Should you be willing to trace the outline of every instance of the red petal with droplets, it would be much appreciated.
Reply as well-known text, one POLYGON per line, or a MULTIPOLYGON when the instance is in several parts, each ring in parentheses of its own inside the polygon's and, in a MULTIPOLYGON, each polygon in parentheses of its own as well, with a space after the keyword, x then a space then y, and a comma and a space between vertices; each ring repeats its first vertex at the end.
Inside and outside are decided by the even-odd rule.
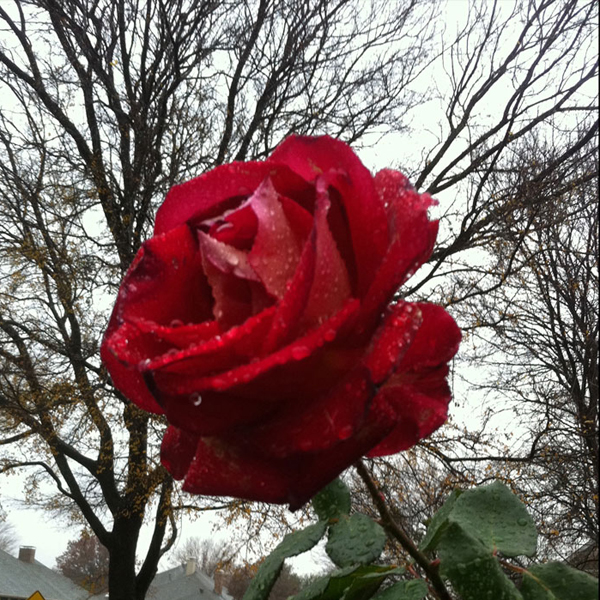
POLYGON ((166 430, 163 439, 161 447, 161 461, 175 479, 180 480, 184 478, 195 455, 197 446, 197 437, 170 425, 166 430))
POLYGON ((194 435, 210 436, 221 435, 227 436, 233 430, 238 429, 242 430, 260 420, 268 419, 279 406, 279 398, 270 395, 266 395, 250 398, 235 394, 235 390, 222 392, 206 391, 184 395, 169 395, 156 390, 169 423, 194 435))
POLYGON ((423 317, 423 322, 409 350, 405 356, 399 368, 401 372, 420 371, 449 362, 458 350, 461 339, 461 331, 452 317, 443 307, 429 303, 416 303, 423 317))
POLYGON ((396 425, 386 438, 368 453, 368 457, 382 456, 396 453, 414 446, 418 441, 425 438, 442 425, 447 420, 447 409, 452 395, 446 382, 447 368, 441 367, 439 371, 430 373, 426 381, 417 382, 412 385, 396 385, 391 383, 380 391, 380 400, 394 411, 396 425))
POLYGON ((163 412, 146 387, 142 376, 133 364, 165 351, 169 347, 155 339, 147 343, 141 339, 139 329, 128 324, 140 319, 167 326, 175 319, 184 319, 191 322, 200 322, 210 318, 210 294, 206 280, 203 275, 194 237, 186 225, 161 236, 153 238, 142 246, 124 279, 102 344, 101 355, 111 375, 114 385, 126 396, 145 410, 156 413, 163 412))
POLYGON ((291 511, 299 508, 347 468, 363 456, 376 444, 387 435, 393 425, 393 414, 384 410, 379 410, 350 438, 323 452, 305 454, 296 472, 295 477, 289 488, 287 501, 291 511))
POLYGON ((293 232, 277 194, 270 180, 266 179, 259 187, 250 199, 250 204, 256 215, 258 223, 256 236, 248 257, 248 261, 263 283, 267 291, 273 296, 280 299, 284 296, 288 282, 292 279, 300 258, 301 248, 293 232))
POLYGON ((108 329, 101 348, 101 358, 109 372, 114 385, 124 396, 144 410, 158 414, 164 413, 162 409, 148 389, 142 375, 136 368, 123 364, 113 348, 114 341, 113 334, 108 329))
POLYGON ((362 424, 366 416, 369 402, 374 395, 375 389, 369 378, 369 372, 363 365, 354 370, 328 394, 321 398, 313 399, 307 398, 304 404, 297 404, 284 407, 262 426, 257 426, 248 437, 256 451, 268 457, 284 458, 296 454, 322 451, 337 444, 353 435, 362 424))
POLYGON ((298 454, 281 460, 256 454, 248 447, 243 436, 238 440, 212 437, 198 438, 195 457, 189 462, 191 436, 181 438, 173 433, 166 438, 161 451, 163 463, 169 469, 173 466, 177 468, 177 477, 181 478, 181 473, 186 470, 183 490, 194 494, 231 496, 251 500, 283 504, 289 503, 291 511, 299 508, 318 491, 337 476, 349 465, 362 456, 390 431, 393 415, 382 410, 353 436, 324 452, 298 454))
POLYGON ((161 236, 154 237, 144 243, 122 283, 114 312, 118 323, 122 322, 143 319, 167 326, 174 320, 190 323, 198 323, 212 319, 210 290, 204 276, 197 242, 194 234, 184 225, 161 236))
MULTIPOLYGON (((287 371, 287 365, 292 365, 292 373, 296 366, 309 359, 315 360, 315 356, 336 334, 340 329, 349 327, 358 311, 358 301, 350 299, 341 310, 325 323, 287 346, 259 360, 245 364, 225 372, 203 377, 188 376, 182 377, 178 374, 169 373, 164 369, 155 372, 154 377, 157 388, 166 394, 177 395, 186 395, 207 390, 221 391, 240 386, 245 387, 251 382, 262 376, 259 387, 263 387, 265 393, 272 393, 272 371, 286 367, 275 379, 284 380, 293 375, 287 371)), ((306 374, 306 362, 299 370, 306 374)))
POLYGON ((382 384, 393 374, 401 360, 409 350, 422 324, 422 314, 417 304, 401 302, 389 308, 383 323, 375 333, 370 344, 370 349, 365 359, 365 364, 370 372, 372 381, 378 385, 382 384))
POLYGON ((325 189, 318 190, 318 198, 314 220, 316 238, 316 257, 314 277, 307 303, 301 319, 303 327, 308 328, 322 322, 338 311, 352 294, 347 270, 331 233, 327 220, 327 215, 330 203, 325 189))
POLYGON ((215 240, 202 232, 198 232, 198 236, 202 255, 203 270, 208 281, 214 302, 212 311, 222 330, 226 330, 231 327, 242 323, 247 319, 272 304, 273 300, 267 293, 249 262, 247 253, 234 247, 215 240))
MULTIPOLYGON (((130 322, 139 332, 147 334, 158 340, 169 344, 169 350, 174 348, 184 349, 190 346, 200 344, 213 338, 220 335, 222 331, 217 321, 206 321, 202 323, 194 324, 185 324, 177 320, 172 321, 170 326, 163 326, 144 319, 135 319, 130 322)), ((152 358, 158 354, 147 353, 146 358, 152 358)))
POLYGON ((325 136, 315 138, 291 136, 278 146, 271 157, 271 161, 284 163, 308 181, 314 181, 321 175, 325 184, 334 186, 338 191, 346 213, 356 257, 358 276, 358 289, 361 296, 367 290, 388 246, 388 235, 387 218, 384 207, 375 190, 372 176, 349 147, 342 142, 325 136))
POLYGON ((141 367, 142 370, 151 372, 158 371, 167 372, 183 376, 189 375, 202 376, 211 373, 225 371, 256 358, 256 350, 271 325, 276 308, 272 307, 250 318, 240 325, 233 327, 221 334, 206 340, 199 339, 193 344, 179 350, 171 348, 168 352, 145 361, 141 367))
MULTIPOLYGON (((209 234, 212 238, 241 250, 249 250, 251 247, 257 232, 258 222, 255 213, 247 202, 239 208, 215 220, 210 227, 209 234)), ((204 222, 199 224, 200 226, 208 224, 204 222)))
POLYGON ((375 185, 382 203, 386 205, 390 220, 391 242, 386 254, 363 301, 359 329, 363 328, 369 330, 384 306, 388 304, 397 290, 430 256, 437 234, 438 224, 428 220, 427 210, 435 202, 426 194, 418 194, 407 186, 407 179, 397 171, 385 170, 379 172, 375 178, 375 185))
POLYGON ((199 222, 219 215, 238 206, 240 202, 251 196, 265 178, 269 177, 279 193, 286 196, 308 201, 313 193, 310 185, 286 166, 271 160, 263 162, 233 163, 220 166, 194 179, 171 188, 156 215, 154 235, 159 235, 188 222, 199 222))
POLYGON ((261 355, 265 355, 278 349, 298 336, 300 325, 300 319, 307 305, 315 274, 316 256, 316 231, 313 231, 313 235, 309 236, 301 255, 297 268, 285 294, 277 306, 271 329, 264 340, 261 355))
POLYGON ((418 305, 423 318, 423 322, 407 352, 401 361, 395 373, 380 391, 380 400, 386 403, 397 415, 397 424, 391 434, 368 455, 373 456, 390 454, 409 448, 419 440, 429 435, 447 419, 447 408, 451 398, 451 393, 447 383, 448 362, 457 352, 461 337, 460 331, 452 318, 443 308, 436 305, 422 303, 418 305))
POLYGON ((258 451, 280 458, 297 453, 323 451, 354 435, 362 425, 367 414, 369 403, 376 393, 377 387, 389 377, 409 348, 421 322, 421 312, 411 304, 403 303, 394 307, 389 313, 358 364, 328 393, 314 399, 306 398, 304 402, 285 405, 263 425, 258 425, 249 437, 258 451))

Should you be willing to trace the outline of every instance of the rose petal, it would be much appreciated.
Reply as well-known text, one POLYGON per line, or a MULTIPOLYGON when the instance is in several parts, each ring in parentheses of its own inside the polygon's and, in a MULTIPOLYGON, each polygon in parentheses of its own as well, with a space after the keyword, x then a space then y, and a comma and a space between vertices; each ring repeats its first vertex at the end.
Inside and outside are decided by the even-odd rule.
POLYGON ((316 236, 316 259, 314 277, 307 303, 301 320, 304 327, 309 328, 324 321, 341 308, 348 298, 352 297, 348 273, 332 235, 327 222, 327 214, 330 204, 327 194, 326 189, 317 189, 318 198, 314 221, 316 236))
POLYGON ((148 390, 140 373, 129 365, 123 363, 137 353, 135 362, 166 350, 168 346, 156 340, 147 347, 142 345, 137 328, 131 329, 127 323, 141 319, 152 321, 158 326, 170 324, 174 319, 184 319, 190 322, 201 322, 210 317, 210 296, 209 289, 200 264, 196 241, 187 226, 182 226, 162 236, 152 238, 141 247, 123 281, 101 348, 101 356, 111 375, 114 385, 128 398, 145 410, 159 414, 163 412, 148 390))
POLYGON ((278 407, 280 398, 267 395, 249 398, 235 394, 236 389, 230 393, 226 391, 215 392, 210 390, 186 395, 171 396, 156 390, 169 423, 194 435, 210 436, 221 435, 226 437, 233 430, 250 426, 258 420, 262 420, 269 417, 278 407))
POLYGON ((178 478, 185 477, 183 489, 190 493, 208 495, 231 496, 244 499, 282 504, 289 503, 291 511, 298 509, 319 490, 336 477, 349 465, 362 456, 388 432, 392 424, 392 416, 380 410, 377 419, 373 419, 354 436, 327 451, 297 455, 283 460, 263 457, 252 452, 242 440, 201 437, 197 439, 196 451, 193 460, 189 462, 192 436, 186 436, 176 431, 166 436, 161 451, 163 464, 178 478))
POLYGON ((383 383, 391 376, 406 353, 410 351, 411 346, 422 324, 422 316, 418 305, 401 302, 390 308, 382 324, 375 333, 370 344, 370 349, 365 359, 365 364, 369 370, 372 381, 378 385, 383 383))
POLYGON ((308 137, 290 136, 274 150, 271 160, 284 163, 308 181, 315 181, 318 176, 324 176, 323 181, 339 190, 347 218, 355 251, 359 294, 363 295, 368 288, 388 246, 388 237, 387 216, 383 205, 375 190, 372 176, 351 149, 344 143, 326 136, 314 138, 308 137))
POLYGON ((265 423, 255 427, 249 439, 256 448, 267 456, 285 457, 296 453, 322 451, 353 435, 364 422, 370 400, 375 396, 378 385, 385 381, 398 365, 414 338, 421 322, 421 313, 414 305, 403 303, 394 307, 387 316, 361 359, 335 387, 319 398, 307 398, 301 403, 286 404, 265 423))
POLYGON ((168 325, 175 319, 191 323, 198 323, 212 319, 210 290, 202 269, 201 259, 194 234, 184 225, 161 236, 153 237, 142 245, 134 262, 122 282, 114 313, 118 323, 142 318, 159 324, 168 325))
POLYGON ((213 306, 213 313, 220 326, 224 330, 241 323, 250 317, 272 304, 273 300, 267 294, 248 260, 247 253, 222 243, 199 231, 198 235, 201 247, 203 268, 211 290, 214 301, 213 306))
POLYGON ((198 438, 196 453, 185 476, 183 490, 189 493, 208 495, 229 496, 250 500, 257 500, 274 503, 284 503, 287 499, 290 480, 293 474, 288 465, 272 461, 267 461, 251 456, 244 449, 230 445, 216 438, 198 438))
POLYGON ((395 453, 410 447, 437 429, 447 419, 447 408, 451 398, 451 393, 447 383, 448 363, 457 351, 461 336, 459 329, 450 315, 441 307, 431 304, 422 303, 418 305, 423 318, 423 322, 408 350, 401 361, 395 373, 380 391, 381 401, 386 403, 397 414, 397 425, 389 436, 368 455, 375 456, 395 453))
POLYGON ((425 438, 438 428, 446 421, 448 405, 451 399, 451 393, 446 381, 447 368, 440 368, 439 372, 430 374, 429 380, 412 385, 389 385, 380 391, 381 400, 394 410, 396 425, 387 437, 368 453, 368 457, 373 457, 394 454, 414 446, 418 441, 425 438))
POLYGON ((106 333, 101 348, 101 358, 111 377, 113 384, 125 397, 133 402, 146 411, 158 414, 162 414, 163 410, 149 391, 140 372, 135 368, 125 364, 119 359, 119 330, 109 328, 106 333))
POLYGON ((328 225, 327 215, 330 205, 326 190, 320 190, 318 198, 312 233, 308 238, 295 273, 279 306, 272 330, 265 342, 264 349, 269 352, 281 346, 284 341, 291 340, 300 332, 304 332, 321 323, 339 310, 351 295, 349 279, 345 264, 339 252, 328 225))
POLYGON ((258 223, 257 234, 248 257, 249 262, 269 293, 279 299, 284 296, 288 282, 292 279, 300 257, 300 247, 293 232, 271 181, 267 178, 261 184, 250 199, 250 204, 257 217, 258 223))
POLYGON ((239 364, 257 358, 256 349, 270 328, 275 312, 274 306, 248 319, 243 323, 209 339, 199 339, 194 343, 180 350, 170 348, 169 352, 145 361, 140 368, 144 371, 152 372, 157 371, 167 372, 183 376, 187 375, 202 376, 210 373, 225 371, 239 364))
MULTIPOLYGON (((190 346, 199 344, 220 335, 222 331, 217 321, 206 321, 202 323, 194 324, 184 324, 178 320, 173 320, 169 326, 158 325, 152 321, 141 319, 134 319, 130 322, 135 326, 138 331, 151 335, 158 340, 165 342, 169 344, 169 349, 176 348, 184 349, 190 346)), ((158 354, 147 353, 146 358, 152 358, 158 354)))
POLYGON ((383 308, 390 301, 397 290, 431 254, 437 233, 438 223, 428 221, 427 210, 434 202, 428 194, 421 195, 405 187, 407 180, 402 174, 391 170, 379 171, 375 178, 375 184, 382 202, 387 206, 391 222, 391 244, 365 296, 357 329, 369 331, 383 308))
POLYGON ((208 261, 222 273, 231 274, 238 278, 253 281, 259 281, 259 277, 250 264, 247 252, 219 241, 201 231, 198 231, 198 238, 203 260, 203 264, 206 268, 206 261, 208 261))
MULTIPOLYGON (((209 230, 209 235, 213 238, 237 249, 249 251, 256 235, 258 225, 258 221, 255 213, 250 205, 246 202, 238 209, 225 214, 214 220, 211 224, 209 230)), ((198 227, 206 226, 207 222, 201 222, 198 227)))
POLYGON ((263 162, 232 163, 220 166, 194 179, 171 188, 156 215, 154 235, 159 235, 188 222, 200 222, 235 208, 255 191, 260 184, 266 177, 270 177, 273 184, 280 194, 295 198, 308 200, 312 193, 307 183, 284 164, 277 164, 272 160, 263 162))
POLYGON ((451 360, 458 350, 461 339, 461 331, 451 315, 441 306, 429 303, 418 303, 417 305, 423 316, 423 322, 413 342, 399 367, 399 371, 406 372, 410 370, 419 371, 444 364, 451 360))
POLYGON ((163 437, 161 448, 161 462, 173 476, 176 480, 181 480, 186 474, 195 454, 197 445, 197 437, 170 425, 168 426, 163 437))
MULTIPOLYGON (((290 393, 295 391, 292 383, 294 376, 306 380, 306 361, 312 359, 317 351, 334 338, 339 330, 350 326, 359 308, 357 300, 349 300, 345 306, 335 315, 320 327, 297 339, 289 345, 257 361, 242 365, 226 372, 204 377, 187 376, 183 378, 176 374, 171 374, 163 370, 155 372, 155 381, 158 388, 165 394, 180 395, 187 395, 208 390, 224 390, 239 386, 248 387, 247 398, 251 395, 253 389, 247 385, 263 375, 268 379, 257 383, 258 391, 263 385, 268 388, 262 392, 274 394, 274 387, 286 389, 291 388, 290 393), (273 370, 280 370, 279 374, 272 373, 273 370), (301 369, 295 369, 299 364, 301 369), (296 376, 293 371, 298 371, 296 376)), ((327 370, 333 371, 328 365, 327 370)), ((341 364, 342 369, 346 366, 341 364)), ((326 376, 336 375, 333 373, 326 376)))
MULTIPOLYGON (((302 248, 306 242, 313 228, 313 214, 304 208, 294 200, 285 196, 279 195, 279 200, 288 222, 297 241, 298 247, 302 248)), ((310 190, 314 193, 314 190, 310 190)))
POLYGON ((299 508, 309 500, 320 490, 344 471, 348 466, 353 464, 364 455, 380 440, 384 439, 393 425, 393 415, 387 411, 384 409, 376 411, 372 417, 351 437, 323 452, 306 454, 296 472, 287 497, 290 510, 294 511, 299 508))
POLYGON ((304 247, 295 273, 284 296, 277 305, 277 310, 272 323, 272 327, 265 339, 263 345, 261 355, 265 355, 278 349, 298 336, 300 325, 300 320, 308 303, 308 299, 314 279, 316 260, 316 230, 314 230, 304 247))
POLYGON ((330 392, 323 397, 315 399, 307 398, 303 404, 296 403, 273 415, 270 421, 263 425, 255 428, 248 437, 253 447, 266 457, 284 458, 299 453, 322 451, 350 437, 363 422, 367 413, 369 401, 375 395, 375 388, 369 378, 369 373, 367 367, 361 366, 356 368, 330 392))

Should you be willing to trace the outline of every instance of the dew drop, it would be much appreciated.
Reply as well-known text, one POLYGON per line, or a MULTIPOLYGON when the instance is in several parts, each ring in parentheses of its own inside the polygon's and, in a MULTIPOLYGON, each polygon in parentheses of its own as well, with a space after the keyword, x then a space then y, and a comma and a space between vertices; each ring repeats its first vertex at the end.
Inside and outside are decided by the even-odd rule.
POLYGON ((336 336, 336 331, 332 329, 330 329, 325 331, 324 336, 325 340, 330 342, 334 340, 336 336))
POLYGON ((293 359, 297 360, 301 360, 309 356, 310 354, 310 349, 305 346, 296 346, 292 348, 291 353, 293 359))
POLYGON ((190 398, 192 400, 192 404, 195 406, 199 406, 201 404, 202 400, 201 395, 198 393, 194 393, 196 394, 192 394, 190 398))
POLYGON ((348 439, 351 435, 352 433, 352 427, 348 425, 343 427, 342 427, 338 430, 337 435, 340 440, 344 440, 348 439))

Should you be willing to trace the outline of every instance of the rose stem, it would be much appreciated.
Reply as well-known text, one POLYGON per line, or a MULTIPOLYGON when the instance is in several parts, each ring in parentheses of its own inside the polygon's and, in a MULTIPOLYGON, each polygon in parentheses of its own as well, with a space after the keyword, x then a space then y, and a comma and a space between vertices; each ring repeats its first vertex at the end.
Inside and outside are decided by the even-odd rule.
POLYGON ((382 523, 388 534, 395 538, 407 552, 423 570, 435 589, 440 600, 452 600, 435 566, 430 563, 425 555, 419 551, 413 542, 402 528, 394 521, 382 496, 376 485, 363 462, 360 459, 355 465, 357 472, 366 485, 373 500, 382 519, 382 523))

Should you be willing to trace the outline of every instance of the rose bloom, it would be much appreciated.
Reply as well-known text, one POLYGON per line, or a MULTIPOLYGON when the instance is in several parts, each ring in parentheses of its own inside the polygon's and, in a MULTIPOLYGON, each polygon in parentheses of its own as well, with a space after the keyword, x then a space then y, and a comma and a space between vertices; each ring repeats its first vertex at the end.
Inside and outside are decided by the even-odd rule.
POLYGON ((408 449, 446 421, 450 392, 447 384, 448 362, 457 351, 461 334, 449 314, 437 305, 393 300, 398 288, 430 256, 437 233, 437 222, 428 220, 427 211, 434 201, 426 194, 417 194, 399 171, 382 170, 373 177, 347 145, 328 137, 292 137, 284 141, 266 161, 226 164, 171 189, 156 216, 154 236, 142 245, 123 281, 102 345, 102 357, 116 386, 127 398, 146 411, 165 415, 169 424, 161 447, 162 462, 187 492, 281 503, 296 509, 361 456, 381 456, 408 449))

